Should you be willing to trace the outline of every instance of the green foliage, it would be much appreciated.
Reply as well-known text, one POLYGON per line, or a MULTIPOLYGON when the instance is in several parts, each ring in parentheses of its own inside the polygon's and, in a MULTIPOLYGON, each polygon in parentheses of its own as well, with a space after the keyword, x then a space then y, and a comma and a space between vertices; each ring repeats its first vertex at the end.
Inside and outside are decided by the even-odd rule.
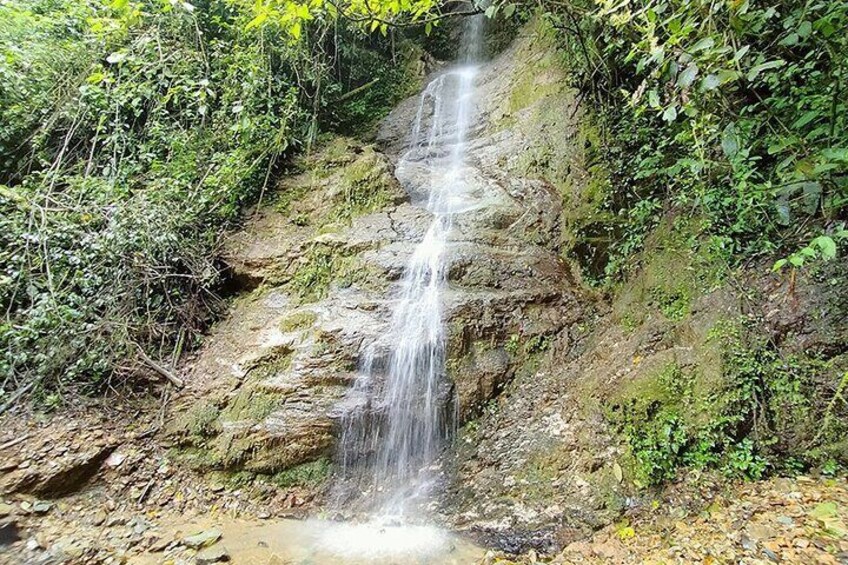
POLYGON ((827 405, 821 394, 828 389, 819 382, 830 377, 829 364, 804 356, 783 358, 751 328, 736 322, 721 322, 710 331, 710 338, 722 351, 721 379, 708 380, 702 372, 705 368, 685 369, 675 364, 668 365, 646 381, 640 380, 608 405, 607 415, 625 439, 633 459, 637 483, 650 485, 673 479, 681 468, 715 468, 731 477, 757 480, 769 472, 800 472, 815 466, 832 470, 846 463, 846 452, 838 438, 845 433, 845 424, 833 411, 843 414, 844 406, 837 405, 836 395, 827 405))
MULTIPOLYGON (((829 261, 837 257, 837 244, 833 237, 822 235, 815 238, 806 246, 784 258, 775 262, 773 266, 773 271, 781 271, 785 266, 789 265, 793 268, 800 268, 809 262, 819 259, 825 261, 829 261)), ((848 230, 841 229, 833 236, 839 239, 844 239, 848 238, 848 230)))
POLYGON ((551 336, 540 334, 529 337, 526 341, 522 341, 522 337, 517 334, 511 334, 504 346, 504 350, 512 356, 517 356, 521 354, 530 356, 545 352, 550 348, 551 342, 551 336))
MULTIPOLYGON (((845 2, 815 2, 792 0, 770 5, 739 1, 715 4, 705 0, 642 0, 634 4, 606 0, 596 3, 574 0, 567 2, 540 2, 543 18, 554 28, 571 66, 573 81, 592 101, 593 117, 602 132, 602 143, 590 148, 589 163, 603 163, 611 187, 599 211, 609 219, 601 226, 594 226, 591 237, 608 239, 606 281, 621 280, 634 263, 630 258, 660 215, 673 207, 708 219, 710 234, 720 237, 735 259, 791 248, 845 213, 848 196, 848 102, 845 92, 848 52, 848 8, 845 2)), ((507 0, 494 3, 493 11, 511 5, 507 0)))
POLYGON ((213 253, 218 234, 261 189, 275 160, 301 139, 306 115, 299 98, 290 48, 270 49, 246 35, 225 3, 213 2, 202 11, 156 3, 128 5, 34 0, 4 3, 0 8, 2 23, 0 73, 6 78, 0 99, 0 163, 0 178, 9 185, 0 194, 0 297, 6 320, 0 327, 0 372, 16 377, 3 383, 5 389, 34 378, 48 388, 78 383, 90 391, 112 374, 116 364, 137 355, 137 344, 162 348, 154 357, 167 355, 204 326, 216 304, 209 292, 220 280, 213 253))
MULTIPOLYGON (((198 3, 145 1, 11 0, 0 4, 0 304, 4 313, 0 325, 0 396, 30 383, 43 398, 68 386, 87 392, 98 390, 121 368, 126 375, 139 370, 139 348, 155 359, 174 358, 194 342, 217 310, 215 291, 222 281, 216 256, 220 236, 275 178, 288 156, 313 142, 322 123, 328 127, 379 117, 413 81, 389 65, 395 55, 390 40, 365 37, 358 23, 332 22, 332 15, 304 14, 305 3, 275 2, 276 9, 299 11, 286 25, 247 25, 256 18, 254 2, 207 0, 198 3), (388 87, 351 96, 339 107, 336 96, 369 81, 368 68, 388 87), (311 22, 298 41, 293 26, 296 18, 311 22), (356 73, 342 67, 357 64, 356 73)), ((376 8, 393 17, 427 3, 416 2, 376 8)))
POLYGON ((345 134, 369 134, 380 118, 386 114, 398 103, 419 89, 421 71, 418 67, 421 52, 412 41, 401 39, 395 42, 382 37, 369 37, 356 42, 354 31, 342 34, 336 55, 338 59, 336 65, 337 71, 332 75, 323 95, 327 101, 321 117, 325 126, 345 134))
POLYGON ((307 1, 273 0, 258 2, 251 0, 231 0, 236 4, 242 4, 252 9, 253 17, 247 24, 248 29, 276 26, 284 30, 294 42, 300 39, 306 24, 315 20, 322 20, 342 18, 358 24, 372 32, 379 30, 382 35, 386 35, 392 25, 406 25, 417 22, 432 25, 433 18, 438 18, 438 10, 440 3, 435 0, 355 0, 343 1, 311 0, 307 1))

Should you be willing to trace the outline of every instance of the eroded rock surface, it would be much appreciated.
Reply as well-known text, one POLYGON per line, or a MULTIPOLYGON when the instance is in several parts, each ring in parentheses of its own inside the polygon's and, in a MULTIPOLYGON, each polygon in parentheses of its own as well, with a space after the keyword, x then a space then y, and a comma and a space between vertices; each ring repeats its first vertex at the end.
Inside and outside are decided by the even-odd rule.
POLYGON ((407 242, 421 231, 422 215, 408 204, 392 173, 392 164, 372 147, 339 138, 298 164, 304 171, 285 180, 266 204, 249 219, 247 228, 230 239, 224 254, 237 280, 249 282, 249 291, 234 300, 229 316, 215 328, 192 367, 191 392, 180 400, 168 433, 179 449, 179 458, 199 469, 243 470, 271 474, 331 456, 334 443, 334 410, 354 378, 361 346, 374 340, 387 318, 386 289, 402 270, 403 259, 409 252, 407 242))
MULTIPOLYGON (((229 317, 215 329, 193 367, 192 396, 182 400, 169 431, 184 460, 198 468, 215 468, 273 473, 332 455, 337 432, 334 425, 345 406, 342 399, 355 376, 360 353, 385 330, 397 282, 415 244, 422 238, 430 217, 416 202, 436 173, 419 162, 400 159, 407 148, 419 97, 401 104, 385 121, 377 141, 381 151, 347 140, 337 140, 300 163, 301 172, 285 180, 228 245, 225 255, 234 277, 251 291, 235 300, 229 317)), ((509 345, 517 341, 544 344, 584 317, 585 300, 579 297, 571 267, 559 257, 561 196, 550 183, 517 174, 508 166, 531 142, 501 127, 516 62, 513 52, 483 67, 477 87, 480 104, 471 132, 464 176, 470 207, 456 215, 448 251, 449 287, 445 294, 445 315, 449 330, 448 374, 454 384, 461 422, 471 419, 509 382, 524 359, 509 345)))

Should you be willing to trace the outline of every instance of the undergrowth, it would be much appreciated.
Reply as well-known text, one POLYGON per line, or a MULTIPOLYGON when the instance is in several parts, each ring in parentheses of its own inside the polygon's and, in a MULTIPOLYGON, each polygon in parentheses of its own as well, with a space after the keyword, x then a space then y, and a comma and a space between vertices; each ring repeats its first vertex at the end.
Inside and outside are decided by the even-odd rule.
POLYGON ((730 321, 717 324, 710 332, 709 340, 721 348, 722 366, 720 379, 712 381, 704 375, 702 367, 685 367, 669 364, 647 380, 638 382, 638 389, 628 391, 607 405, 607 417, 619 431, 629 448, 637 484, 653 485, 675 478, 682 468, 716 469, 733 478, 757 479, 772 473, 795 473, 815 468, 832 472, 848 463, 848 455, 842 439, 846 431, 843 406, 829 405, 825 400, 827 389, 822 382, 833 377, 832 363, 804 356, 781 356, 769 341, 744 322, 730 321))
MULTIPOLYGON (((53 400, 68 392, 100 392, 117 376, 151 373, 149 360, 167 367, 197 342, 202 331, 218 312, 216 293, 223 283, 218 254, 221 233, 238 222, 242 210, 265 192, 293 155, 314 142, 320 129, 356 129, 376 121, 416 83, 416 54, 404 38, 364 33, 361 26, 298 8, 296 19, 258 14, 259 4, 212 0, 195 3, 148 0, 128 1, 12 0, 0 3, 0 349, 0 408, 26 393, 53 400), (356 91, 372 80, 375 86, 356 91)), ((322 266, 300 275, 299 283, 321 282, 322 266)), ((301 195, 280 198, 282 208, 301 195)), ((393 16, 399 11, 382 5, 393 16)))
MULTIPOLYGON (((835 253, 834 244, 844 245, 848 190, 848 101, 846 94, 848 47, 848 3, 793 0, 775 3, 644 0, 639 2, 541 2, 532 7, 504 0, 493 3, 491 12, 535 14, 545 23, 534 32, 554 39, 562 50, 561 62, 584 102, 598 137, 587 148, 587 163, 601 196, 591 222, 582 227, 574 256, 584 264, 588 280, 600 285, 616 284, 638 266, 638 252, 663 215, 672 209, 705 219, 708 233, 718 239, 736 264, 759 256, 779 257, 811 240, 821 243, 811 249, 830 259, 835 253)), ((791 263, 794 268, 804 263, 799 255, 791 263)))

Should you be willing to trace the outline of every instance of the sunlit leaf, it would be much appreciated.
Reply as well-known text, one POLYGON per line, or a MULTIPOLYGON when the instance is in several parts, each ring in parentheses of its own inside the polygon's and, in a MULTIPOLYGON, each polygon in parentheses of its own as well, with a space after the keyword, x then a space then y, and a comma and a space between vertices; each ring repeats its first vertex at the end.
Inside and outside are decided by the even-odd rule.
POLYGON ((748 81, 753 81, 764 71, 772 69, 777 68, 785 64, 785 61, 781 59, 777 59, 756 65, 749 70, 746 76, 748 81))
POLYGON ((721 146, 724 153, 728 158, 733 158, 738 153, 739 145, 737 133, 734 124, 730 123, 723 131, 721 141, 721 146))

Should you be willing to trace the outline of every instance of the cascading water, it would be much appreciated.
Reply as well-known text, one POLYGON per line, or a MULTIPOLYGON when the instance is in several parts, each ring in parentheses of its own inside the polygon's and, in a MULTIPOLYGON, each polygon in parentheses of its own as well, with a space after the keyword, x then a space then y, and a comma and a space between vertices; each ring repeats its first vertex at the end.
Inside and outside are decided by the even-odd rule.
POLYGON ((445 374, 446 335, 442 313, 442 292, 446 282, 446 250, 454 216, 474 206, 464 179, 467 137, 474 113, 474 85, 482 16, 469 17, 463 36, 463 64, 440 75, 429 84, 421 96, 408 150, 398 162, 396 173, 398 179, 432 215, 432 222, 408 262, 387 333, 364 350, 359 375, 348 399, 349 408, 344 415, 341 454, 343 475, 355 482, 357 491, 366 494, 371 512, 402 519, 410 503, 426 494, 433 479, 430 468, 455 427, 452 391, 445 374))

